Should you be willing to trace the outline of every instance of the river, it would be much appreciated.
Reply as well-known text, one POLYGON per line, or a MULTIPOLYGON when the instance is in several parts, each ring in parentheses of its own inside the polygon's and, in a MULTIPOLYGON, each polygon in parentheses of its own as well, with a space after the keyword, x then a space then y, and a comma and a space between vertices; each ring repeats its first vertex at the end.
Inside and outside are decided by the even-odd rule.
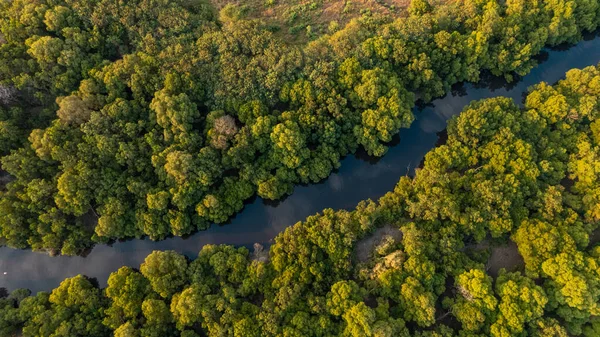
POLYGON ((265 202, 258 197, 227 224, 221 226, 215 225, 205 231, 199 232, 187 238, 176 237, 157 242, 149 240, 132 240, 106 245, 96 245, 86 257, 52 256, 26 250, 16 250, 5 247, 0 247, 0 286, 11 290, 17 288, 28 288, 35 292, 54 289, 65 278, 83 274, 97 279, 100 286, 105 286, 109 274, 122 266, 139 267, 145 257, 154 250, 174 250, 193 258, 205 244, 228 244, 251 247, 255 243, 268 244, 275 236, 286 228, 325 208, 342 209, 351 209, 360 201, 368 198, 376 199, 393 189, 400 176, 413 173, 427 152, 434 147, 438 139, 438 133, 444 130, 448 119, 457 114, 472 100, 500 96, 510 97, 520 103, 528 87, 542 81, 552 84, 562 78, 569 69, 596 65, 600 60, 600 37, 593 35, 571 48, 559 48, 545 51, 540 57, 540 64, 518 82, 507 84, 499 78, 493 78, 474 84, 463 84, 455 86, 451 93, 424 106, 414 108, 416 119, 409 129, 402 129, 394 144, 383 158, 376 160, 361 153, 343 158, 341 168, 321 183, 296 187, 292 195, 278 202, 265 202))

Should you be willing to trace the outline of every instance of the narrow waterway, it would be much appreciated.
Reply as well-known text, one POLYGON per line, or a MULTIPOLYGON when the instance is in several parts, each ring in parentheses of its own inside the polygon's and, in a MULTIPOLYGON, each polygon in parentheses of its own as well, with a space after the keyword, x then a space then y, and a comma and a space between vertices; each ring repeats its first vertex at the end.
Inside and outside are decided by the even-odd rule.
POLYGON ((569 69, 596 65, 600 60, 600 38, 595 34, 573 47, 549 50, 540 56, 540 65, 519 81, 508 85, 498 78, 485 80, 479 83, 456 86, 446 97, 438 99, 423 107, 415 108, 416 120, 409 129, 401 130, 399 139, 383 158, 377 161, 360 154, 345 158, 340 169, 322 183, 296 187, 292 195, 279 202, 265 202, 258 197, 226 225, 216 226, 187 238, 172 238, 158 242, 147 240, 134 240, 105 245, 98 245, 85 257, 54 257, 26 250, 16 250, 4 247, 0 247, 0 286, 11 290, 17 288, 30 288, 33 292, 53 289, 65 278, 81 274, 96 278, 101 286, 105 286, 109 274, 122 266, 137 267, 152 250, 175 250, 193 258, 205 244, 230 244, 251 247, 255 242, 267 244, 281 231, 299 221, 326 208, 341 209, 352 209, 359 201, 369 198, 376 199, 392 189, 401 175, 411 174, 420 163, 427 152, 435 146, 439 132, 444 130, 448 119, 457 114, 471 101, 489 97, 506 96, 520 102, 528 87, 542 81, 553 83, 562 78, 569 69))

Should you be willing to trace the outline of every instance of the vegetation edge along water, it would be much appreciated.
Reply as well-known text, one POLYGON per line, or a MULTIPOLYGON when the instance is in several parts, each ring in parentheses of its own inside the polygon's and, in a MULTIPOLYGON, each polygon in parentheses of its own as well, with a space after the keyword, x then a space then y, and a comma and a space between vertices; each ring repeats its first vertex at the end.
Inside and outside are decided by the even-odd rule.
POLYGON ((0 3, 0 104, 2 167, 13 179, 0 194, 0 239, 3 245, 74 255, 100 241, 147 236, 156 241, 171 235, 181 236, 223 221, 243 208, 245 200, 255 195, 274 200, 292 192, 295 184, 321 181, 337 168, 342 157, 362 146, 370 155, 384 156, 387 141, 413 121, 414 93, 426 101, 446 93, 454 83, 477 80, 483 70, 508 78, 525 74, 536 64, 533 58, 546 45, 577 42, 583 33, 597 28, 600 17, 597 1, 496 1, 462 0, 435 7, 424 0, 413 0, 407 9, 409 16, 392 22, 369 14, 300 48, 278 41, 259 21, 242 19, 230 10, 217 14, 207 2, 133 0, 115 7, 109 0, 77 1, 19 0, 0 3))

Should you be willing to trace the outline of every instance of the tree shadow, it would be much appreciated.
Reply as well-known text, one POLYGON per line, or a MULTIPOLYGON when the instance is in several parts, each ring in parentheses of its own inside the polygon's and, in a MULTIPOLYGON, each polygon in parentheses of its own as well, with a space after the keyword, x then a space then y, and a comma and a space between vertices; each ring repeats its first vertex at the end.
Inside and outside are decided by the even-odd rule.
MULTIPOLYGON (((378 164, 385 155, 379 157, 375 156, 369 155, 362 145, 354 154, 354 157, 359 160, 366 162, 372 165, 378 164)), ((400 133, 396 133, 392 138, 391 141, 383 144, 389 148, 397 146, 400 142, 400 133)))

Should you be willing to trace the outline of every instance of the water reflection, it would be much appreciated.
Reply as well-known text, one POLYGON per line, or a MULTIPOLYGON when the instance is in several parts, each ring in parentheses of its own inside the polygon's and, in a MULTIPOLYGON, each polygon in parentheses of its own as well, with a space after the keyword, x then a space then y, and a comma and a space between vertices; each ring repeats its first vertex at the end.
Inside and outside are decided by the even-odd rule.
POLYGON ((455 85, 450 94, 429 104, 417 107, 414 111, 417 119, 409 129, 402 130, 385 157, 375 160, 362 153, 344 158, 341 168, 322 183, 296 187, 293 194, 284 200, 274 203, 257 198, 225 226, 213 226, 209 229, 186 238, 172 238, 159 242, 136 240, 115 243, 110 246, 98 245, 85 257, 53 257, 29 251, 0 248, 0 287, 11 289, 25 287, 36 291, 53 289, 64 278, 82 274, 97 278, 101 286, 105 286, 108 275, 123 265, 137 267, 152 250, 175 250, 192 257, 206 244, 231 244, 251 247, 255 242, 266 244, 287 227, 324 208, 347 209, 353 208, 359 201, 369 198, 376 199, 393 188, 400 176, 412 173, 422 160, 424 156, 438 141, 438 134, 445 129, 447 120, 461 111, 465 105, 474 100, 498 96, 512 97, 517 103, 522 103, 523 94, 529 86, 542 81, 553 83, 562 78, 567 70, 596 64, 600 59, 600 39, 588 37, 585 41, 572 48, 547 51, 540 59, 545 61, 528 75, 522 78, 517 83, 508 84, 501 79, 484 74, 480 83, 455 85))

